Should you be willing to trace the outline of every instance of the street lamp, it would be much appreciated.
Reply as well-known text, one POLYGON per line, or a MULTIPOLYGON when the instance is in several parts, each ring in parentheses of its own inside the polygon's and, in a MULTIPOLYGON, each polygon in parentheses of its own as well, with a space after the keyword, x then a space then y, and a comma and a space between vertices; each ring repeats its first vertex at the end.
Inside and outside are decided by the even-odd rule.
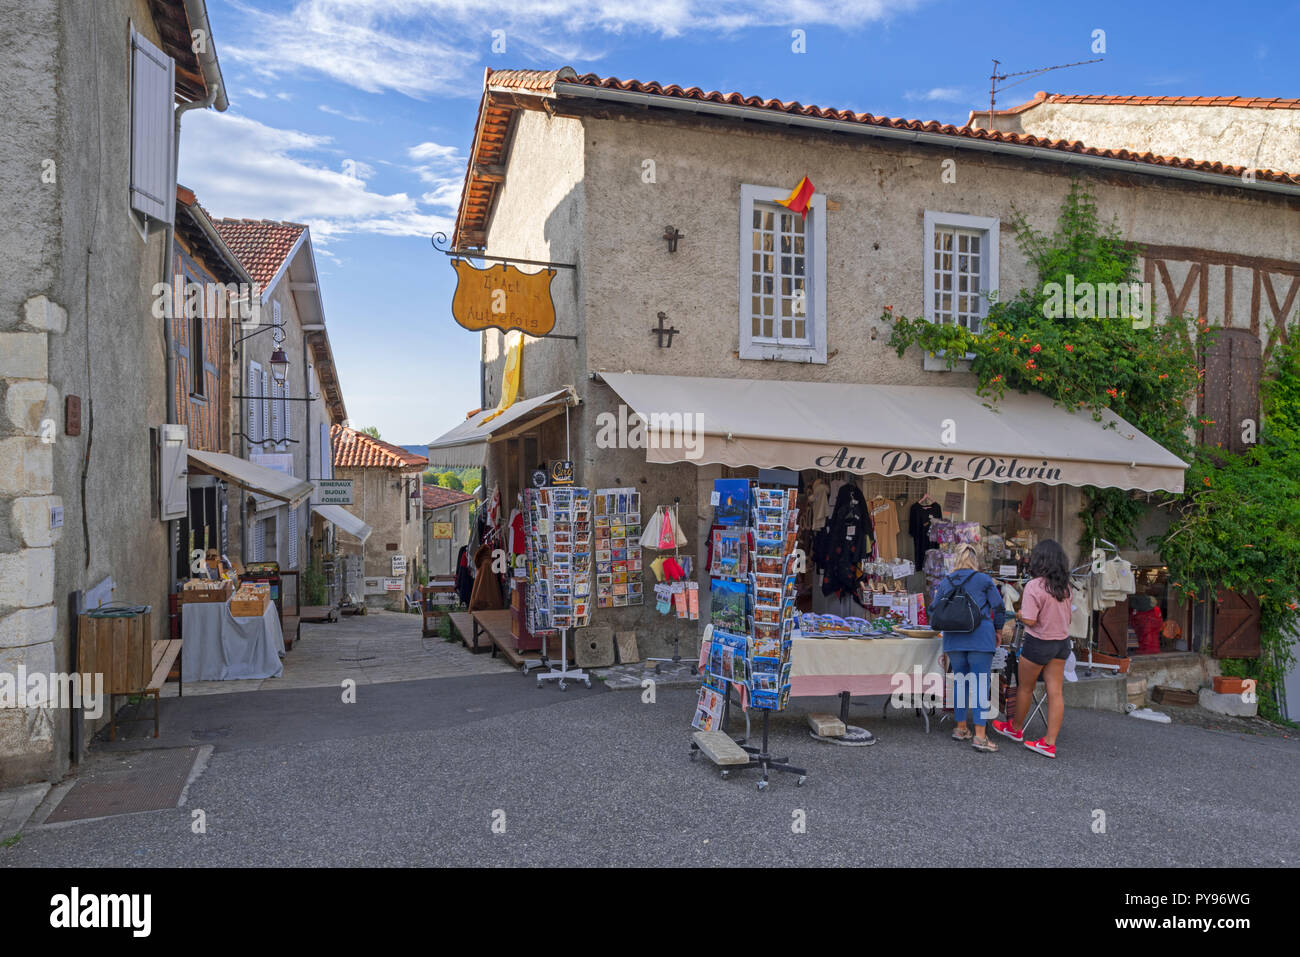
POLYGON ((280 385, 284 385, 286 381, 287 373, 289 362, 287 355, 281 346, 277 345, 277 347, 272 354, 269 362, 274 380, 280 385))

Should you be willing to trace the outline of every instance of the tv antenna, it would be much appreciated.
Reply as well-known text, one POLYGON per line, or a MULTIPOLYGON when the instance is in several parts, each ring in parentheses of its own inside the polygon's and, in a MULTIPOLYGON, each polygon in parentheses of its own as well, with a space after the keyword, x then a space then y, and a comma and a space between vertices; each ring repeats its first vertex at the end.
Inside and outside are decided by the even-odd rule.
POLYGON ((993 129, 993 116, 996 106, 996 96, 1000 89, 1005 90, 1025 82, 1034 77, 1050 71, 1094 63, 1102 62, 1104 58, 1093 59, 1023 71, 1002 74, 998 74, 999 60, 993 59, 993 71, 990 77, 990 102, 988 128, 993 129), (1013 77, 1024 77, 1016 81, 999 87, 999 83, 1013 77))

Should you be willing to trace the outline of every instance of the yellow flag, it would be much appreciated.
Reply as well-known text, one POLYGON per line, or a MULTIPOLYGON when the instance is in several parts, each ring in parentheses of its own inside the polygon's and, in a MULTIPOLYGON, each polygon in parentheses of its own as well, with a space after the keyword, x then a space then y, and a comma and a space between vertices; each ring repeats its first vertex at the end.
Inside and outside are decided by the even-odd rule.
POLYGON ((515 337, 513 344, 508 344, 505 367, 503 376, 501 397, 495 411, 485 419, 480 425, 488 423, 506 411, 518 399, 522 365, 522 351, 524 340, 522 333, 512 332, 507 335, 507 342, 511 336, 515 337))

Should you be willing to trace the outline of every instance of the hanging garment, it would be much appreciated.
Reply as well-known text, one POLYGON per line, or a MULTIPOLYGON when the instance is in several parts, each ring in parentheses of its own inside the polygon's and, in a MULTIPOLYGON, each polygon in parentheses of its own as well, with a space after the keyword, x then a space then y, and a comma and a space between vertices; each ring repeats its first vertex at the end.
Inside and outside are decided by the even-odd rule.
POLYGON ((819 477, 813 481, 809 494, 812 512, 810 528, 815 532, 824 528, 828 520, 831 509, 828 483, 819 477))
POLYGON ((474 578, 471 572, 468 554, 469 546, 461 546, 458 555, 456 565, 455 589, 461 604, 468 606, 471 597, 474 578))
POLYGON ((1075 639, 1084 639, 1088 637, 1088 631, 1091 614, 1090 602, 1087 595, 1081 590, 1076 588, 1072 590, 1071 607, 1071 616, 1068 631, 1068 637, 1075 639))
POLYGON ((898 537, 900 529, 896 506, 894 502, 882 496, 877 496, 868 503, 873 526, 876 551, 876 557, 880 560, 888 560, 898 558, 898 537))
POLYGON ((504 607, 499 579, 492 569, 493 549, 488 543, 479 547, 475 554, 474 559, 477 571, 469 604, 469 611, 488 610, 498 610, 504 607))
POLYGON ((509 541, 510 547, 509 551, 511 558, 525 553, 526 543, 523 514, 518 508, 511 512, 508 522, 508 526, 510 530, 509 541))
POLYGON ((915 565, 920 570, 924 565, 925 552, 935 546, 929 539, 929 528, 931 520, 942 517, 942 509, 937 502, 932 502, 928 505, 923 505, 918 501, 911 506, 909 513, 909 533, 913 540, 915 565))
POLYGON ((860 564, 871 548, 873 532, 871 521, 862 492, 856 484, 846 483, 840 489, 827 529, 828 536, 826 561, 823 573, 822 591, 824 595, 838 593, 856 597, 857 585, 861 577, 860 564))

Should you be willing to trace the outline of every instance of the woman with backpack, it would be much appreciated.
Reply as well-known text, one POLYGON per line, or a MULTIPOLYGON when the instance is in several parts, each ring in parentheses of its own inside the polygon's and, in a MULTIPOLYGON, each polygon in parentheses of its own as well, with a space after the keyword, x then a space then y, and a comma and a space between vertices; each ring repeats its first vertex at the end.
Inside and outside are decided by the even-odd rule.
POLYGON ((1017 619, 1025 626, 1025 637, 1020 651, 1017 678, 1016 710, 1012 721, 993 721, 993 727, 997 732, 1049 758, 1056 758, 1056 740, 1064 715, 1063 685, 1066 662, 1072 650, 1068 635, 1071 613, 1071 591, 1068 560, 1061 545, 1054 540, 1047 539, 1040 542, 1031 553, 1029 567, 1030 580, 1026 585, 1017 619), (1030 710, 1034 688, 1041 672, 1044 679, 1047 697, 1047 731, 1045 737, 1032 741, 1025 741, 1023 727, 1017 729, 1014 723, 1030 710))
POLYGON ((990 677, 991 662, 998 643, 997 635, 1006 620, 1005 604, 1001 593, 992 578, 980 570, 980 555, 975 545, 963 544, 957 548, 955 570, 938 583, 932 608, 931 626, 943 632, 943 651, 947 655, 954 678, 954 712, 956 723, 952 738, 959 741, 971 741, 974 750, 990 753, 998 751, 998 746, 988 739, 986 731, 985 706, 992 708, 990 677))

